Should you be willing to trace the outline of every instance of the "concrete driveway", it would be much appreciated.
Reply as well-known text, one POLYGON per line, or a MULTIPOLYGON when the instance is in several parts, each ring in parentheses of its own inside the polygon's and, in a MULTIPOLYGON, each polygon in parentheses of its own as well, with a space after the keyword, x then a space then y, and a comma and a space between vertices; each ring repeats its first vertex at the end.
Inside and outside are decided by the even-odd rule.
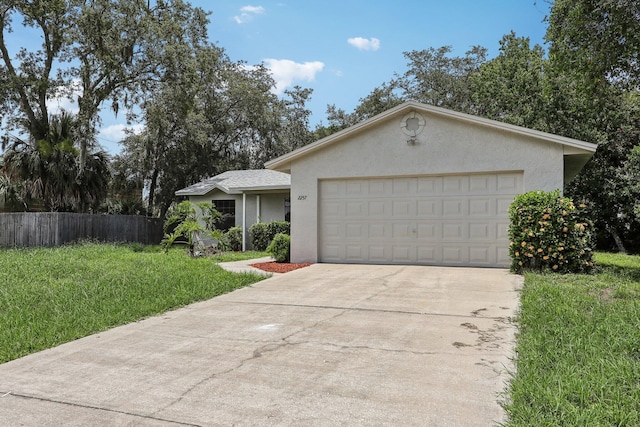
POLYGON ((3 425, 41 426, 46 425, 82 426, 267 425, 326 426, 345 425, 489 426, 504 419, 498 401, 508 376, 513 349, 514 327, 510 322, 518 303, 521 279, 504 270, 407 266, 368 266, 319 264, 265 280, 248 288, 143 321, 121 327, 0 365, 0 417, 3 425))

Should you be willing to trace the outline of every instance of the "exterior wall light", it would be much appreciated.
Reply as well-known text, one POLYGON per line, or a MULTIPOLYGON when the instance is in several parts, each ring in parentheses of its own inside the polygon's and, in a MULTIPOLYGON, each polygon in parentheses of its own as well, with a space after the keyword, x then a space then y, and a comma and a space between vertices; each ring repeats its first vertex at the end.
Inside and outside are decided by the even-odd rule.
POLYGON ((403 133, 409 137, 406 141, 408 145, 414 145, 418 143, 417 137, 424 129, 426 122, 423 116, 419 112, 412 111, 404 116, 401 121, 400 126, 403 133))

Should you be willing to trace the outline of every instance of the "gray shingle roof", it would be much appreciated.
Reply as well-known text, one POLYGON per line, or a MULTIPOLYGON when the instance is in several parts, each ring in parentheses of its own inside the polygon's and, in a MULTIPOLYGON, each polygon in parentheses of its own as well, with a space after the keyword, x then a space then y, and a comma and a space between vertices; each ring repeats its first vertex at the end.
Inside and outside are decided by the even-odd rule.
POLYGON ((228 194, 239 194, 246 191, 273 190, 286 190, 290 189, 290 175, 285 173, 264 169, 258 170, 248 170, 228 171, 190 186, 177 191, 175 194, 179 196, 200 195, 205 195, 214 189, 218 189, 228 194))

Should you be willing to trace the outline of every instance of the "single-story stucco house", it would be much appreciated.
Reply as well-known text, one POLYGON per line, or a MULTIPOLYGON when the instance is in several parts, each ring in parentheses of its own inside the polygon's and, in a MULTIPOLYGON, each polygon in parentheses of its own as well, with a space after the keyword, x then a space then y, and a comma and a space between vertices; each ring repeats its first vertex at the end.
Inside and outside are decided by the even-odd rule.
POLYGON ((248 232, 249 227, 257 222, 265 222, 289 220, 290 212, 290 174, 284 173, 272 170, 263 169, 261 170, 250 170, 228 171, 175 192, 176 196, 186 196, 192 203, 207 202, 213 202, 217 210, 223 214, 229 220, 222 228, 227 229, 234 226, 242 227, 243 233, 243 251, 250 247, 248 232))
POLYGON ((414 102, 406 102, 381 114, 268 162, 265 168, 291 174, 291 208, 295 213, 291 221, 291 262, 310 262, 504 267, 509 265, 508 246, 508 209, 515 196, 528 191, 562 189, 565 182, 573 178, 591 157, 597 147, 593 144, 414 102))

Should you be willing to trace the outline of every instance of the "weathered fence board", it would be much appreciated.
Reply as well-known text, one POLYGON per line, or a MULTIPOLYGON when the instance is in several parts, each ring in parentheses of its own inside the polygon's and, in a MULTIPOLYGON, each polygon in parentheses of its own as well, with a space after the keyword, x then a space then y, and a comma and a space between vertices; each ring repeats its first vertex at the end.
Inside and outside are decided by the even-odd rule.
POLYGON ((30 212, 28 213, 0 213, 0 247, 14 247, 55 246, 81 239, 91 239, 110 242, 136 242, 144 244, 158 244, 163 236, 162 225, 162 219, 139 216, 113 215, 98 215, 52 212, 30 212))

